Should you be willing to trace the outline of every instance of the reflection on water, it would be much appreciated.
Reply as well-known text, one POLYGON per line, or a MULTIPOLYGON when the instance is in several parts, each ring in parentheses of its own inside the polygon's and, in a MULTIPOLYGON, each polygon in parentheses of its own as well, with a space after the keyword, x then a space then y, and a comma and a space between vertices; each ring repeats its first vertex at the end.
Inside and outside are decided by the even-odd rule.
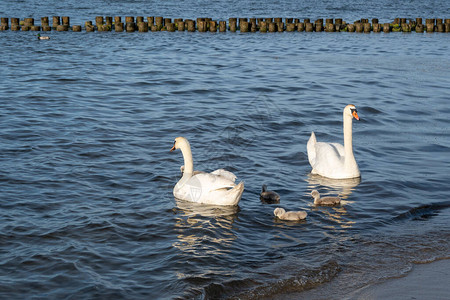
POLYGON ((344 200, 349 198, 352 193, 361 182, 361 178, 341 179, 332 179, 313 174, 309 174, 305 180, 308 182, 308 188, 309 192, 315 189, 321 193, 321 196, 334 196, 338 195, 342 199, 340 205, 332 207, 313 206, 312 210, 319 212, 330 222, 326 227, 330 229, 336 229, 336 225, 342 228, 351 228, 356 222, 350 219, 349 218, 345 205, 355 202, 353 201, 344 200))
POLYGON ((177 239, 173 244, 173 246, 184 252, 188 252, 198 255, 217 255, 229 252, 232 244, 236 237, 232 230, 233 223, 236 219, 236 215, 239 209, 239 206, 218 206, 208 205, 180 200, 175 198, 178 218, 176 218, 175 228, 178 233, 177 239))
POLYGON ((304 180, 308 182, 308 187, 309 191, 316 189, 320 192, 320 194, 324 196, 326 195, 337 194, 343 199, 347 199, 355 188, 361 183, 361 177, 356 178, 346 179, 332 179, 313 174, 308 174, 307 178, 304 180), (323 192, 325 188, 326 192, 323 192))

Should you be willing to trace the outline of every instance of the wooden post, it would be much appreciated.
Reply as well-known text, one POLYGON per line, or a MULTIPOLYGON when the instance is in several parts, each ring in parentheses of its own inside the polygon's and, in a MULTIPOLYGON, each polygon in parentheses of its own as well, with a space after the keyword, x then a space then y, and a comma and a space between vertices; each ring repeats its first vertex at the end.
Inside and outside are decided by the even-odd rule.
POLYGON ((277 31, 277 28, 276 23, 272 22, 268 23, 268 31, 272 33, 277 31))
POLYGON ((153 17, 147 17, 147 21, 149 25, 150 28, 153 24, 154 26, 154 19, 156 19, 152 16, 153 17))
POLYGON ((148 32, 149 30, 148 23, 143 21, 143 17, 142 19, 142 22, 140 22, 137 24, 138 28, 138 31, 141 32, 148 32))
POLYGON ((124 23, 120 22, 115 22, 115 23, 114 27, 116 32, 123 32, 124 30, 124 23))
POLYGON ((390 31, 390 23, 384 23, 383 26, 383 32, 385 33, 389 33, 390 31))
POLYGON ((335 25, 332 23, 327 23, 326 26, 325 31, 328 32, 335 32, 336 28, 335 30, 335 25))
POLYGON ((426 25, 426 29, 427 33, 431 33, 434 32, 434 22, 432 23, 427 23, 426 25))
POLYGON ((98 28, 102 25, 104 24, 103 17, 104 16, 98 16, 96 17, 95 18, 95 24, 97 27, 98 28))
POLYGON ((62 25, 65 25, 70 26, 70 17, 66 16, 63 16, 62 19, 62 25))
POLYGON ((401 25, 403 33, 404 32, 411 32, 411 25, 406 23, 402 23, 401 25))
POLYGON ((287 23, 286 26, 286 30, 287 32, 291 32, 295 31, 296 25, 297 24, 291 23, 287 23))
POLYGON ((243 20, 244 21, 242 21, 238 24, 240 24, 240 32, 249 32, 249 24, 248 22, 243 20))
POLYGON ((110 16, 106 16, 105 18, 105 22, 108 27, 109 25, 109 28, 112 28, 113 24, 112 17, 110 16))
POLYGON ((117 23, 122 23, 122 20, 120 16, 115 16, 114 19, 114 24, 117 25, 117 23))
POLYGON ((199 19, 197 22, 197 28, 199 32, 206 32, 207 30, 207 26, 206 21, 199 19))
POLYGON ((217 21, 213 20, 211 21, 209 21, 210 26, 209 27, 209 31, 212 32, 217 32, 217 21))
POLYGON ((267 33, 268 29, 267 22, 265 21, 261 21, 259 24, 259 31, 263 33, 267 33))
POLYGON ((34 26, 30 26, 30 30, 33 31, 40 31, 41 27, 40 26, 32 25, 34 26))
POLYGON ((350 32, 355 32, 356 30, 356 25, 354 24, 348 24, 347 27, 347 31, 350 32))
POLYGON ((126 26, 126 32, 135 32, 136 26, 137 25, 133 22, 127 22, 125 28, 126 26))
POLYGON ((313 24, 309 22, 307 23, 305 23, 305 31, 308 32, 313 32, 313 24))
POLYGON ((303 32, 305 29, 305 23, 298 23, 297 26, 297 31, 299 32, 303 32))
POLYGON ((155 17, 155 24, 158 29, 156 30, 159 31, 160 31, 164 25, 163 22, 163 17, 155 17))
POLYGON ((355 23, 355 26, 356 30, 354 30, 358 33, 362 33, 364 31, 364 27, 363 23, 355 23))
POLYGON ((138 23, 144 22, 144 17, 142 16, 137 16, 136 19, 136 24, 140 24, 138 23))
POLYGON ((178 21, 177 26, 178 31, 185 31, 185 22, 183 21, 178 21))
POLYGON ((371 24, 369 23, 364 23, 363 28, 364 26, 364 33, 370 33, 371 31, 371 24))
POLYGON ((125 19, 125 23, 134 23, 134 17, 132 16, 126 16, 125 19))
POLYGON ((219 21, 219 32, 226 32, 227 26, 226 21, 219 21))
POLYGON ((423 33, 424 31, 424 25, 421 23, 420 23, 416 25, 415 31, 418 33, 423 33))
POLYGON ((237 30, 237 18, 229 18, 229 23, 230 31, 232 32, 236 32, 237 30))
POLYGON ((373 32, 376 33, 380 33, 381 31, 381 24, 377 23, 374 23, 373 26, 373 32))
POLYGON ((73 25, 72 28, 73 32, 81 32, 81 25, 73 25))
POLYGON ((175 24, 173 23, 166 23, 166 25, 165 26, 167 31, 170 32, 175 32, 175 24))
POLYGON ((41 25, 42 27, 47 26, 49 26, 49 18, 47 17, 42 17, 41 20, 41 25))

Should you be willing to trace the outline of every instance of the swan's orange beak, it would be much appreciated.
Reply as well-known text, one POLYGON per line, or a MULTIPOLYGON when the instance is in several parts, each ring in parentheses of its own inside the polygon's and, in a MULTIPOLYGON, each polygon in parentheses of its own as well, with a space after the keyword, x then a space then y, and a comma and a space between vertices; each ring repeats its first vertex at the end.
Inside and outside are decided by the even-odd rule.
POLYGON ((355 109, 352 113, 352 115, 356 120, 360 120, 359 116, 358 115, 356 110, 355 109))
POLYGON ((174 151, 175 149, 176 151, 175 144, 170 150, 170 152, 174 151))

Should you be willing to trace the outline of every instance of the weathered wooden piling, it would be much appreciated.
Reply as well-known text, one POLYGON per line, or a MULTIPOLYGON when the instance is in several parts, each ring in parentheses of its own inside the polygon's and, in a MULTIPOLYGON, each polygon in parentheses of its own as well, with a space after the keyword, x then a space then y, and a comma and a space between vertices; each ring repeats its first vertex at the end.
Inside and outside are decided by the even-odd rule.
POLYGON ((371 31, 371 24, 369 23, 363 23, 364 31, 364 33, 370 33, 371 31))
POLYGON ((272 33, 277 31, 277 28, 276 23, 272 22, 271 22, 269 23, 268 24, 268 30, 271 34, 272 33))
POLYGON ((297 31, 300 32, 306 31, 305 30, 305 23, 300 23, 300 21, 297 25, 297 31))
POLYGON ((53 29, 56 29, 57 26, 60 25, 60 17, 58 16, 53 16, 52 19, 52 25, 53 29))
POLYGON ((138 30, 138 32, 148 32, 149 30, 148 23, 143 21, 143 18, 142 21, 137 24, 138 30))
POLYGON ((305 23, 305 31, 308 32, 313 32, 313 24, 309 22, 307 23, 305 23))
POLYGON ((123 32, 124 30, 124 23, 120 22, 115 22, 114 27, 115 32, 123 32))
POLYGON ((355 31, 358 33, 362 33, 364 31, 364 27, 363 23, 357 22, 359 23, 355 23, 355 31))
POLYGON ((373 26, 373 29, 372 29, 374 33, 380 33, 381 31, 381 24, 377 23, 375 23, 371 26, 373 26))
POLYGON ((294 32, 296 28, 296 24, 292 23, 287 23, 286 26, 286 31, 289 32, 294 32))
POLYGON ((178 21, 177 24, 177 30, 180 31, 185 31, 185 26, 186 26, 184 21, 178 21))
POLYGON ((326 32, 335 32, 336 30, 335 25, 332 23, 327 23, 325 29, 326 32))
POLYGON ((75 32, 81 32, 82 30, 82 29, 81 25, 73 25, 72 27, 72 31, 75 32))
POLYGON ((127 22, 125 28, 126 28, 126 32, 135 32, 136 28, 136 24, 133 22, 127 22))
POLYGON ((421 22, 420 24, 417 24, 415 28, 415 31, 418 33, 423 33, 424 31, 424 26, 421 22))
POLYGON ((227 27, 226 22, 227 21, 219 21, 219 32, 226 32, 227 27))
POLYGON ((229 30, 232 32, 236 32, 237 30, 237 18, 229 18, 229 30))

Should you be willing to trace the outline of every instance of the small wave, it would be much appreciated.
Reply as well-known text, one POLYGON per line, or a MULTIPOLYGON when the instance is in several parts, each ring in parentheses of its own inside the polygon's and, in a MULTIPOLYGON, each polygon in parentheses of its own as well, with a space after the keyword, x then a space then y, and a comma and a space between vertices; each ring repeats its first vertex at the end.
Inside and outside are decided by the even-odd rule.
POLYGON ((445 209, 450 208, 450 201, 445 201, 447 202, 437 203, 427 204, 412 208, 406 212, 398 215, 399 216, 394 217, 394 221, 401 220, 426 220, 437 215, 441 210, 445 209))
POLYGON ((204 292, 205 299, 259 299, 289 293, 296 293, 311 289, 331 280, 339 273, 341 268, 336 261, 332 260, 319 267, 308 269, 301 269, 290 275, 286 278, 279 278, 269 272, 264 274, 271 279, 265 278, 264 284, 259 280, 248 278, 237 280, 233 280, 220 284, 216 283, 212 283, 205 287, 204 292))

